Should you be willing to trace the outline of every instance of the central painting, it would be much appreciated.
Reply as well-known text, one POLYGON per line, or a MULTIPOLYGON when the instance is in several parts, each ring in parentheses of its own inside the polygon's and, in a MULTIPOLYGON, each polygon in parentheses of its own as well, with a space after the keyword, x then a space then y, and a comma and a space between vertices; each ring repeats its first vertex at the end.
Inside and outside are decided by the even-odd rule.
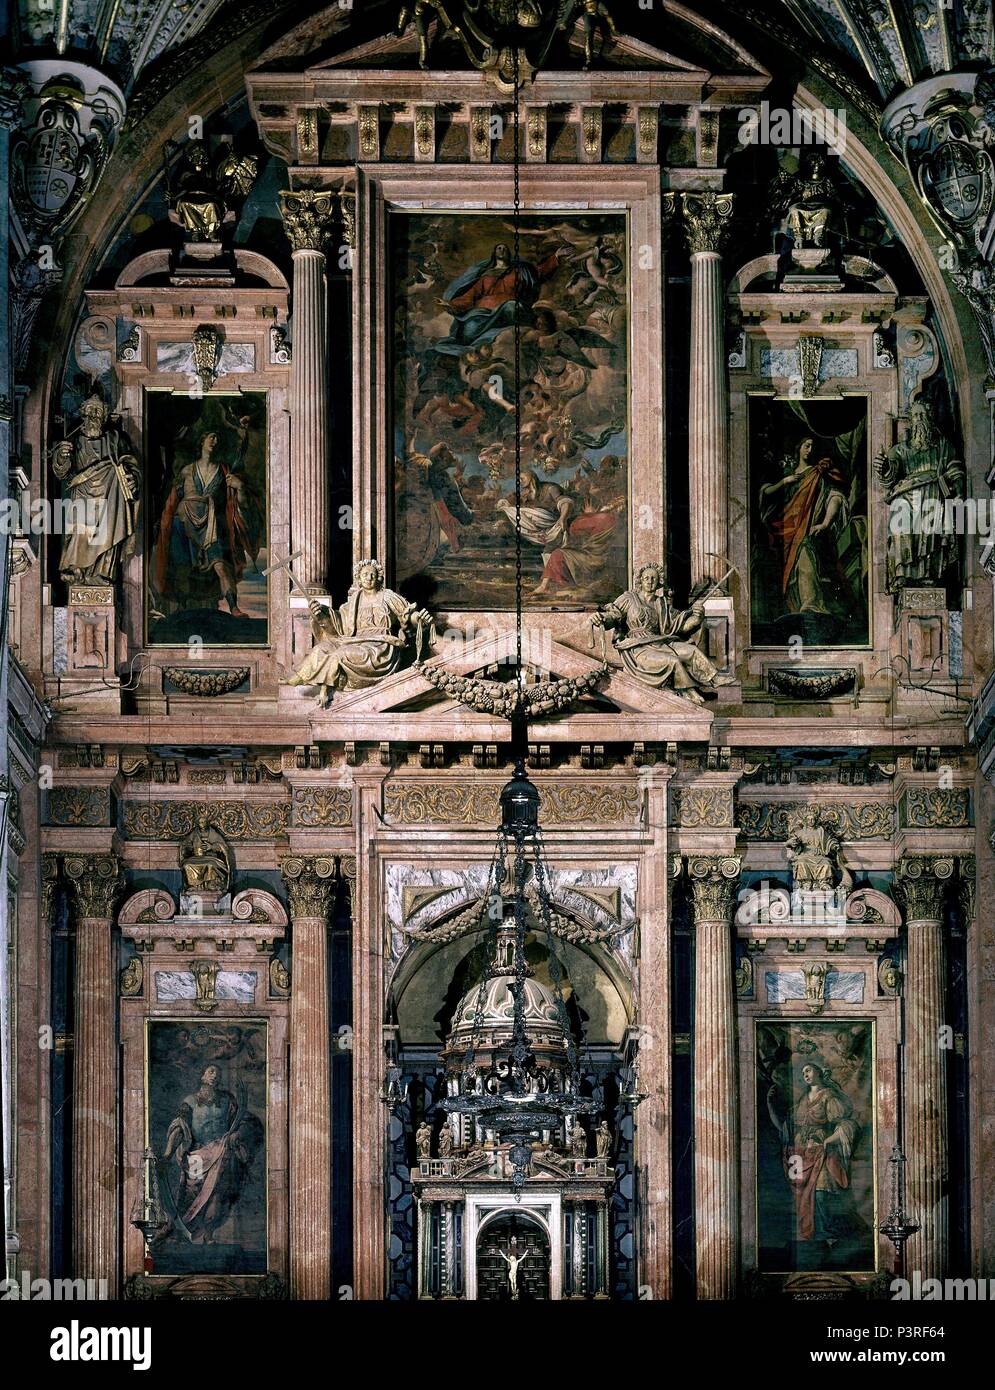
POLYGON ((492 610, 513 608, 515 575, 515 324, 520 324, 523 573, 526 602, 536 607, 584 607, 607 601, 629 585, 629 282, 627 221, 625 213, 528 214, 521 218, 518 256, 509 213, 392 213, 389 222, 392 309, 393 554, 395 579, 411 596, 442 610, 492 610))

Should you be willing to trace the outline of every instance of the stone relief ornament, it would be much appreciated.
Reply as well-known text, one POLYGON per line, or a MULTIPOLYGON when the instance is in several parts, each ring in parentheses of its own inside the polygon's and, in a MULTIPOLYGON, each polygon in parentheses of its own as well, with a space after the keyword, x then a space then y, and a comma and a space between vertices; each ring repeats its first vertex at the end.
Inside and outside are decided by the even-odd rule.
MULTIPOLYGON (((167 196, 171 219, 183 227, 188 243, 217 243, 223 226, 236 220, 236 208, 248 195, 255 181, 258 163, 257 156, 237 153, 230 143, 223 143, 213 157, 203 140, 191 140, 183 146, 177 161, 167 174, 167 196)), ((171 155, 176 146, 171 141, 167 147, 171 155)))
POLYGON ((895 997, 901 993, 902 985, 902 973, 896 961, 891 957, 885 957, 879 962, 878 975, 879 988, 882 994, 888 997, 895 997))
POLYGON ((125 997, 136 997, 141 995, 143 987, 144 969, 141 957, 134 954, 120 973, 119 984, 121 995, 125 997))
POLYGON ((124 116, 124 99, 119 89, 102 77, 88 88, 79 74, 88 72, 81 67, 77 74, 67 71, 49 78, 34 97, 25 93, 24 110, 28 123, 11 149, 11 194, 23 225, 35 242, 60 238, 84 208, 103 172, 113 137, 124 116))
POLYGON ((264 802, 224 800, 205 803, 167 800, 150 802, 138 801, 125 802, 123 808, 123 827, 126 838, 159 841, 181 840, 193 833, 200 813, 206 811, 211 825, 228 840, 284 838, 289 827, 291 806, 289 800, 264 802))
POLYGON ((947 504, 964 499, 965 467, 949 440, 938 430, 930 403, 921 399, 914 402, 909 411, 909 427, 905 440, 878 455, 874 466, 883 483, 890 511, 887 567, 889 592, 907 588, 939 585, 958 562, 958 539, 956 529, 948 524, 947 504))
POLYGON ((183 667, 164 667, 163 671, 164 677, 179 690, 192 696, 205 697, 213 697, 228 694, 244 685, 250 674, 250 668, 244 667, 199 672, 183 667))
POLYGON ((803 966, 805 1000, 810 1013, 821 1013, 825 1006, 825 990, 829 967, 823 962, 815 962, 803 966))
POLYGON ((285 964, 278 956, 274 956, 270 962, 269 975, 271 996, 283 998, 288 997, 290 992, 290 974, 285 964))
POLYGON ((378 560, 370 559, 359 562, 354 569, 354 581, 343 604, 337 609, 325 607, 313 598, 308 602, 315 645, 294 675, 282 683, 287 685, 318 687, 318 704, 327 709, 334 691, 368 688, 396 672, 411 652, 420 663, 425 647, 431 645, 435 638, 432 615, 385 586, 383 569, 378 560))
POLYGON ((845 668, 815 669, 807 671, 797 671, 786 668, 768 669, 766 676, 768 692, 801 700, 827 700, 856 690, 857 670, 854 666, 845 668))
POLYGON ((469 708, 509 719, 521 709, 528 719, 554 712, 566 711, 595 689, 609 668, 604 663, 600 668, 585 675, 552 681, 540 681, 520 687, 514 682, 503 682, 452 673, 442 666, 421 665, 421 672, 434 686, 469 708))
POLYGON ((846 866, 840 839, 830 828, 818 807, 811 804, 802 808, 789 822, 789 833, 786 843, 794 890, 823 892, 838 889, 842 895, 849 894, 853 886, 853 880, 846 866))
POLYGON ((220 365, 222 347, 221 336, 218 330, 210 325, 199 325, 193 333, 192 347, 194 370, 205 392, 211 392, 217 379, 220 365))
POLYGON ((62 483, 66 509, 66 532, 58 569, 65 583, 112 585, 119 575, 121 562, 132 553, 138 521, 141 474, 138 458, 130 450, 130 441, 109 422, 109 410, 99 395, 91 395, 80 407, 80 426, 55 446, 52 457, 53 472, 62 483))
POLYGON ((636 586, 596 612, 591 620, 596 629, 614 629, 614 645, 625 669, 644 684, 656 688, 667 687, 694 703, 705 703, 700 691, 734 683, 734 676, 720 674, 698 645, 705 624, 704 599, 714 586, 703 580, 692 590, 688 609, 680 610, 675 607, 662 567, 650 564, 642 566, 636 577, 636 586))

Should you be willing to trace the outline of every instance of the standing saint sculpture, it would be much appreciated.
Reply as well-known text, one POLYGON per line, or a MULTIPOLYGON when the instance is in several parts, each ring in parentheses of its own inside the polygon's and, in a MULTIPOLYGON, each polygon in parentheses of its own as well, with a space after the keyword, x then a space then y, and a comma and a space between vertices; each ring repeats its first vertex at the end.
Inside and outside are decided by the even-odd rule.
POLYGON ((948 524, 948 505, 963 500, 966 473, 964 463, 958 458, 952 445, 937 427, 929 403, 920 399, 911 406, 906 440, 879 454, 874 467, 885 486, 889 510, 888 589, 893 592, 905 588, 942 584, 945 574, 958 562, 958 540, 956 528, 948 524))
POLYGON ((65 439, 55 446, 52 466, 56 477, 63 481, 67 506, 66 532, 58 569, 66 583, 112 585, 118 576, 120 563, 131 552, 137 527, 141 478, 139 462, 125 437, 109 424, 109 411, 103 400, 94 393, 80 407, 80 428, 74 439, 65 439))
POLYGON ((642 566, 637 575, 635 586, 593 614, 592 622, 596 628, 615 629, 614 645, 626 670, 646 685, 658 688, 669 687, 693 703, 704 703, 700 691, 734 683, 734 676, 720 674, 698 645, 705 619, 703 597, 710 585, 704 580, 692 591, 690 605, 685 611, 675 607, 661 567, 651 564, 642 566))
POLYGON ((318 686, 318 705, 326 709, 335 690, 360 689, 376 684, 399 669, 411 649, 420 661, 423 646, 432 642, 432 615, 385 586, 383 569, 378 561, 370 559, 355 565, 354 582, 344 603, 336 610, 313 599, 308 600, 315 645, 294 675, 282 683, 291 686, 318 686))

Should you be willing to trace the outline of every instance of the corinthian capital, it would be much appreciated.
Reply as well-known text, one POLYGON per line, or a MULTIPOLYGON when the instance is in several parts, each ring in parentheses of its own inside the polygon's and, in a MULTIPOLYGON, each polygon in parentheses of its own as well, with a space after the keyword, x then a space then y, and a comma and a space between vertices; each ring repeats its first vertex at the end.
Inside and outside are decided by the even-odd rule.
POLYGON ((943 904, 946 884, 954 875, 954 862, 952 858, 928 855, 906 855, 899 861, 895 883, 896 889, 904 902, 906 921, 943 921, 943 904))
POLYGON ((52 911, 59 882, 59 859, 57 854, 49 852, 42 854, 41 863, 41 900, 42 922, 44 927, 52 927, 52 911))
POLYGON ((306 918, 327 920, 333 902, 337 880, 334 858, 322 856, 306 856, 292 855, 281 857, 280 866, 288 894, 292 921, 306 918))
POLYGON ((692 254, 708 252, 721 253, 731 227, 734 197, 732 193, 700 192, 689 192, 681 194, 681 204, 686 234, 692 254))
POLYGON ((333 191, 303 190, 299 191, 284 191, 280 193, 280 203, 285 229, 293 251, 322 251, 332 232, 337 198, 333 191))
POLYGON ((123 886, 123 875, 120 862, 115 854, 66 854, 63 860, 64 873, 75 911, 76 921, 95 919, 111 920, 115 900, 123 886))
POLYGON ((742 866, 742 859, 738 856, 705 857, 695 856, 688 859, 688 872, 694 896, 694 914, 696 923, 713 922, 731 922, 742 866))

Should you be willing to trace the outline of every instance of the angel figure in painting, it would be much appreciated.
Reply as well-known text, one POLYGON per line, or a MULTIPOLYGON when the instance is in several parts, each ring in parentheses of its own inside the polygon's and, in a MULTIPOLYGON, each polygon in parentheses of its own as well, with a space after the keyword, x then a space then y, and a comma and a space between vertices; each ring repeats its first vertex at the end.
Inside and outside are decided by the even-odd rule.
POLYGON ((700 690, 733 684, 734 676, 720 674, 698 645, 705 617, 702 599, 708 586, 705 580, 692 590, 690 605, 685 611, 675 608, 662 567, 650 564, 642 566, 637 575, 635 588, 624 593, 594 614, 592 623, 596 629, 615 629, 615 647, 626 670, 644 684, 657 688, 669 687, 693 703, 704 703, 700 690))
POLYGON ((398 670, 411 647, 420 661, 423 647, 432 643, 432 615, 385 586, 383 568, 377 560, 361 561, 355 568, 353 584, 344 603, 336 610, 310 599, 309 608, 315 645, 293 676, 282 683, 291 686, 318 686, 320 707, 327 708, 335 691, 370 687, 398 670))
POLYGON ((856 1234, 849 1196, 852 1157, 861 1129, 855 1117, 853 1103, 832 1078, 828 1068, 811 1061, 801 1067, 802 1093, 793 1106, 793 1113, 782 1113, 778 1106, 783 1103, 778 1086, 770 1086, 767 1095, 768 1114, 780 1138, 785 1176, 794 1200, 796 1238, 799 1243, 825 1242, 829 1247, 856 1234))

